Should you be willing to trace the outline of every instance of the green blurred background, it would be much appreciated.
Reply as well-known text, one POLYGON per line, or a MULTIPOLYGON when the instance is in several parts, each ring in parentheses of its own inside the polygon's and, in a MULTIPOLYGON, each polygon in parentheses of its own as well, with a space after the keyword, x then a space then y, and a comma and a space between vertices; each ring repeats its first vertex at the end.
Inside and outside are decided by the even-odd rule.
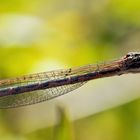
MULTIPOLYGON (((66 68, 94 63, 103 62, 120 57, 131 51, 140 51, 140 0, 63 0, 0 0, 0 77, 1 79, 39 72, 62 68, 66 68)), ((12 109, 0 110, 0 139, 5 140, 86 140, 140 140, 140 89, 139 82, 140 74, 135 75, 127 75, 119 77, 107 78, 90 82, 82 87, 73 92, 50 101, 30 106, 12 109)))

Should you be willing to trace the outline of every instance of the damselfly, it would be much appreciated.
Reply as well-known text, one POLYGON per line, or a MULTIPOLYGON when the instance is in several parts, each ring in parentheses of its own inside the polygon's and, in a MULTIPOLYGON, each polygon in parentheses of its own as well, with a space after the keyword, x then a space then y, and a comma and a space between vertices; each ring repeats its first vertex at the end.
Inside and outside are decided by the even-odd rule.
POLYGON ((102 63, 94 65, 94 64, 81 67, 67 69, 65 70, 57 70, 46 72, 34 74, 29 75, 10 79, 0 80, 0 108, 6 108, 23 106, 33 104, 52 99, 59 96, 69 92, 78 88, 88 81, 91 80, 99 78, 108 77, 125 74, 128 73, 139 73, 140 71, 140 52, 132 52, 130 53, 129 53, 123 57, 117 60, 111 61, 106 63, 102 63))

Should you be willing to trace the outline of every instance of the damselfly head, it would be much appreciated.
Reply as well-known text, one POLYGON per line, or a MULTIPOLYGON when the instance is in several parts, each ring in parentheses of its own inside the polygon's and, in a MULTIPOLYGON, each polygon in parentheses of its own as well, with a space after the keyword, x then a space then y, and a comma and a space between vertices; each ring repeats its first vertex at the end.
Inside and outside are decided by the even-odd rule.
POLYGON ((130 72, 131 72, 135 73, 133 72, 137 73, 140 72, 140 52, 131 52, 127 54, 124 58, 125 62, 124 60, 125 64, 125 69, 130 72))
POLYGON ((140 52, 131 52, 127 53, 128 54, 124 57, 127 58, 136 58, 137 60, 137 57, 140 57, 140 52))

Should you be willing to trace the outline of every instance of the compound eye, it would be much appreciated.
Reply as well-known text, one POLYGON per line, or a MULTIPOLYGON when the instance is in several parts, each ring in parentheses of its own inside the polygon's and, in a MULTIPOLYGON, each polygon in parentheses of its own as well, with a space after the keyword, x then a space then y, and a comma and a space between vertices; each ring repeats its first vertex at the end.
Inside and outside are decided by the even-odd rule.
POLYGON ((140 56, 140 54, 138 53, 135 54, 136 58, 138 56, 140 56))
POLYGON ((131 54, 129 52, 126 56, 126 58, 131 56, 131 54))
POLYGON ((128 58, 132 56, 133 54, 134 53, 129 53, 127 54, 126 54, 125 58, 128 58))

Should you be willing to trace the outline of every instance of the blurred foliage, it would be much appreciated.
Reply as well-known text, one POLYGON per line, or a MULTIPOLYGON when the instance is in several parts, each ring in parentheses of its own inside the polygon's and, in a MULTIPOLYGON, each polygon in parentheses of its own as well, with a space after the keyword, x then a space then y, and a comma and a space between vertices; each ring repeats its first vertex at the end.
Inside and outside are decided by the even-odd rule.
POLYGON ((54 127, 54 131, 52 131, 52 127, 46 129, 42 129, 34 132, 27 135, 28 138, 37 139, 47 139, 51 140, 53 135, 55 139, 56 140, 61 139, 61 140, 65 139, 70 140, 76 139, 81 140, 86 140, 84 139, 92 140, 93 138, 98 140, 102 139, 109 140, 119 140, 117 139, 124 140, 133 140, 131 139, 139 140, 140 138, 139 132, 140 130, 140 109, 139 111, 140 100, 137 100, 133 102, 126 105, 97 114, 93 116, 90 116, 86 118, 78 120, 73 123, 73 130, 70 124, 72 125, 68 120, 67 114, 65 114, 64 110, 61 109, 59 113, 57 114, 61 113, 60 116, 60 120, 58 125, 54 127), (71 137, 71 132, 74 130, 74 137, 71 137), (48 137, 48 135, 52 134, 52 135, 48 137))
MULTIPOLYGON (((2 79, 26 74, 36 72, 46 71, 52 69, 72 67, 116 58, 130 51, 139 51, 140 41, 139 42, 140 32, 140 0, 92 0, 39 0, 0 0, 0 78, 2 79)), ((24 112, 24 108, 12 110, 0 110, 0 139, 5 140, 10 140, 14 139, 23 140, 55 140, 86 140, 84 139, 93 140, 91 139, 98 140, 140 140, 140 113, 139 109, 140 105, 140 100, 137 100, 128 104, 85 118, 71 122, 68 114, 63 107, 58 109, 56 116, 58 123, 56 126, 50 127, 46 124, 42 125, 36 124, 37 120, 32 119, 33 115, 29 117, 36 127, 32 128, 34 126, 25 126, 24 122, 28 120, 24 119, 21 121, 20 117, 24 117, 27 112, 24 112)), ((38 120, 42 117, 39 115, 38 120)), ((49 118, 51 123, 52 120, 49 118)))
POLYGON ((70 123, 67 113, 62 107, 58 106, 57 111, 58 123, 55 127, 51 128, 47 128, 39 130, 35 132, 28 134, 27 137, 31 139, 37 140, 39 138, 41 140, 47 139, 52 140, 74 140, 73 130, 72 127, 72 123, 70 123))

